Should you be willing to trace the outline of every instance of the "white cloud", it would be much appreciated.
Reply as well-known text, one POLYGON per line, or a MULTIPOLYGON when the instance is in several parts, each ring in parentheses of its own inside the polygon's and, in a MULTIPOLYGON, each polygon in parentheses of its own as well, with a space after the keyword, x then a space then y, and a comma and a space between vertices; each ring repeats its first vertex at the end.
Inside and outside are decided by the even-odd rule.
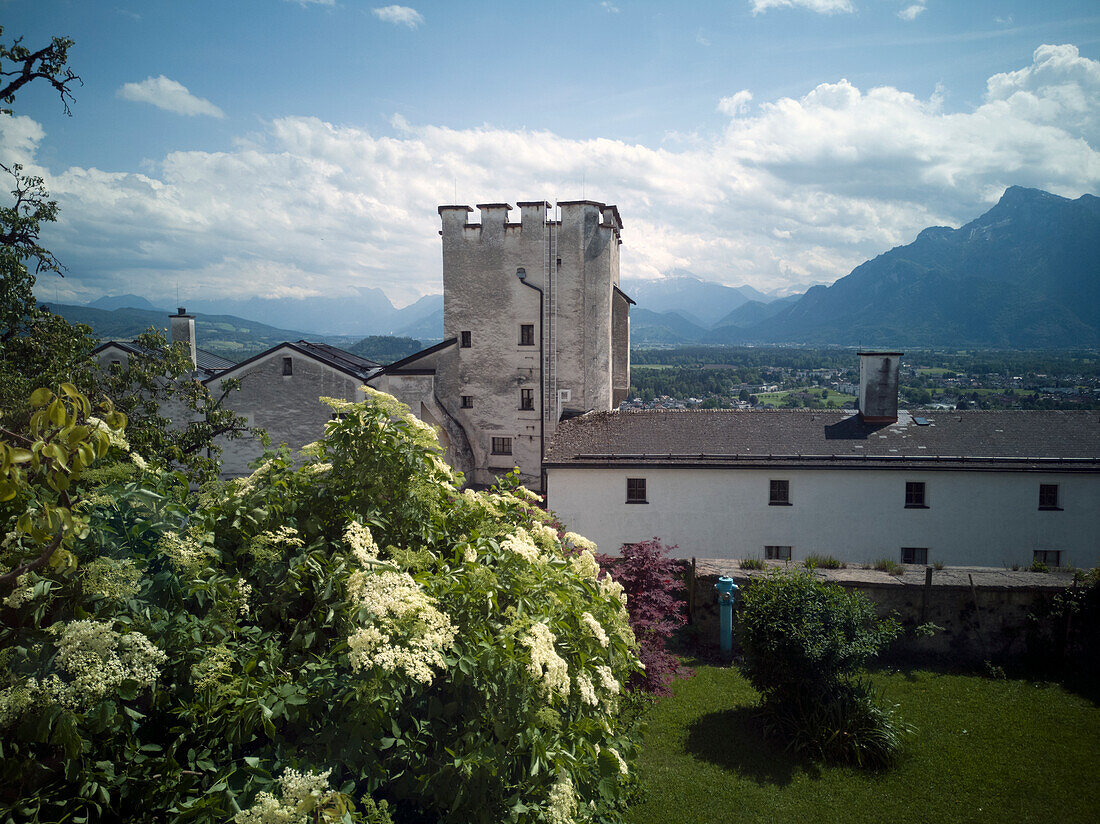
POLYGON ((718 111, 731 117, 735 117, 745 113, 753 96, 749 90, 742 90, 729 97, 721 98, 718 104, 718 111))
POLYGON ((601 5, 607 12, 616 14, 620 12, 620 10, 614 3, 609 0, 602 0, 601 5))
POLYGON ((851 0, 752 0, 752 11, 754 15, 762 13, 771 8, 799 7, 822 14, 847 13, 855 12, 855 8, 851 0))
POLYGON ((696 38, 696 42, 705 47, 709 47, 711 45, 711 41, 705 36, 702 27, 697 31, 696 38))
POLYGON ((139 83, 126 83, 115 93, 121 98, 135 102, 149 103, 162 109, 175 113, 188 116, 203 115, 219 118, 226 117, 221 109, 209 101, 191 94, 187 88, 178 82, 161 75, 155 78, 150 77, 139 83))
POLYGON ((312 5, 331 7, 335 6, 335 0, 287 0, 287 2, 295 2, 304 8, 307 8, 312 5))
POLYGON ((926 6, 922 4, 913 4, 901 10, 897 13, 899 18, 906 21, 912 21, 919 15, 926 10, 926 6))
MULTIPOLYGON (((359 287, 382 287, 395 301, 441 290, 437 204, 459 202, 578 199, 583 178, 588 198, 618 204, 625 223, 622 272, 629 277, 657 277, 679 269, 726 283, 785 290, 837 279, 868 258, 910 240, 927 225, 958 225, 983 213, 1010 184, 1031 186, 1070 196, 1100 189, 1100 62, 1081 57, 1073 46, 1041 46, 1029 66, 990 77, 985 100, 967 111, 944 113, 940 91, 925 99, 892 87, 861 89, 844 79, 822 84, 798 97, 756 102, 745 89, 718 103, 729 119, 721 133, 668 148, 601 138, 572 139, 544 131, 449 128, 394 119, 393 133, 384 135, 303 116, 276 119, 226 152, 174 152, 141 174, 73 168, 53 174, 40 170, 61 206, 61 219, 46 242, 70 268, 61 299, 90 299, 109 291, 172 297, 177 279, 190 294, 245 296, 255 294, 342 294, 359 287)), ((43 131, 31 118, 0 118, 0 144, 32 165, 43 131)))
POLYGON ((414 29, 424 23, 424 18, 418 11, 410 7, 395 5, 373 8, 372 13, 382 21, 414 29))

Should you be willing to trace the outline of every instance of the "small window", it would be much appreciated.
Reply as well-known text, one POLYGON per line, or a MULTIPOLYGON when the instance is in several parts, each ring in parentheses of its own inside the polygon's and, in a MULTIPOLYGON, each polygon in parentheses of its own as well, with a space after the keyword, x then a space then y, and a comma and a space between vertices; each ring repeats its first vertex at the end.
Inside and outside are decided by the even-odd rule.
POLYGON ((512 437, 492 437, 492 454, 497 455, 512 455, 512 437))
POLYGON ((112 360, 109 364, 113 367, 121 367, 121 360, 112 360))
POLYGON ((1061 567, 1061 551, 1049 550, 1035 550, 1033 553, 1033 562, 1042 564, 1048 567, 1061 567))
POLYGON ((769 491, 769 505, 776 506, 787 506, 791 505, 790 500, 789 480, 770 480, 769 491))
POLYGON ((765 547, 765 560, 777 560, 790 561, 792 556, 792 546, 769 545, 765 547))
POLYGON ((472 335, 471 331, 461 331, 460 335, 461 339, 460 344, 461 348, 471 348, 472 344, 472 335))
POLYGON ((1039 510, 1060 510, 1059 501, 1059 484, 1039 484, 1039 510))
POLYGON ((647 499, 646 478, 627 478, 627 492, 626 503, 648 503, 647 499))
POLYGON ((520 390, 520 410, 525 410, 529 411, 534 410, 534 405, 533 388, 524 388, 520 390))
POLYGON ((928 548, 904 547, 901 550, 901 564, 927 565, 928 552, 928 548))
POLYGON ((520 332, 519 345, 524 346, 535 346, 534 329, 534 324, 522 324, 520 327, 520 332))
POLYGON ((473 396, 463 395, 461 398, 461 408, 468 409, 473 408, 473 396))
POLYGON ((293 359, 290 357, 284 357, 282 360, 282 376, 291 376, 293 373, 293 359))
POLYGON ((925 496, 925 482, 906 482, 905 489, 905 508, 927 508, 925 496))

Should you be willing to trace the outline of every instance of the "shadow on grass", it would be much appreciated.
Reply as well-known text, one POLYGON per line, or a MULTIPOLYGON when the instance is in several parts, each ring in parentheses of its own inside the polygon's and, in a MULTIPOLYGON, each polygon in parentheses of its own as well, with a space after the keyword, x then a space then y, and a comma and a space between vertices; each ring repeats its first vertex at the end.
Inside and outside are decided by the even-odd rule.
POLYGON ((756 707, 745 706, 702 715, 689 726, 685 750, 694 757, 713 764, 760 784, 789 785, 797 772, 816 779, 822 774, 818 765, 787 750, 780 744, 764 737, 762 724, 758 718, 756 707))

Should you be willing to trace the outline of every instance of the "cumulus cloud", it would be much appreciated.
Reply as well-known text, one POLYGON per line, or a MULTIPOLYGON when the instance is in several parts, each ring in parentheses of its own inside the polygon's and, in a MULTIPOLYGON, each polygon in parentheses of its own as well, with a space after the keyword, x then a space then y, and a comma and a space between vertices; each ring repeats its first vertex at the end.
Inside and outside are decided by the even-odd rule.
POLYGON ((754 15, 762 13, 771 8, 799 7, 822 14, 849 13, 855 12, 855 8, 851 0, 752 0, 752 11, 754 15))
POLYGON ((418 11, 410 7, 395 5, 373 8, 372 13, 382 21, 414 29, 424 23, 424 18, 418 11))
POLYGON ((903 20, 907 21, 911 21, 927 9, 923 4, 913 4, 903 9, 898 12, 898 17, 903 20))
POLYGON ((161 75, 155 78, 151 77, 138 83, 126 83, 117 92, 118 97, 135 102, 149 103, 162 109, 178 114, 189 116, 201 115, 224 118, 225 116, 221 109, 209 101, 191 94, 187 88, 178 82, 161 75))
MULTIPOLYGON (((583 180, 588 198, 618 204, 625 223, 622 270, 628 277, 657 277, 682 269, 724 283, 790 291, 843 276, 860 262, 911 239, 929 225, 959 225, 986 210, 1010 184, 1032 186, 1072 197, 1100 187, 1100 62, 1081 57, 1074 46, 1041 46, 1028 66, 991 76, 983 102, 963 112, 943 112, 940 91, 925 99, 892 87, 862 89, 842 78, 794 97, 757 101, 744 89, 717 104, 728 119, 720 132, 673 148, 600 138, 574 139, 548 132, 489 128, 455 129, 400 120, 387 135, 307 117, 278 118, 225 152, 173 152, 142 174, 74 168, 54 173, 41 169, 62 211, 47 243, 71 269, 60 298, 87 300, 105 292, 138 291, 152 297, 173 295, 175 281, 204 296, 267 294, 343 294, 360 287, 380 287, 398 301, 441 290, 437 205, 455 201, 473 203, 579 199, 583 180)), ((0 141, 32 164, 43 138, 40 126, 29 118, 0 117, 0 141)))

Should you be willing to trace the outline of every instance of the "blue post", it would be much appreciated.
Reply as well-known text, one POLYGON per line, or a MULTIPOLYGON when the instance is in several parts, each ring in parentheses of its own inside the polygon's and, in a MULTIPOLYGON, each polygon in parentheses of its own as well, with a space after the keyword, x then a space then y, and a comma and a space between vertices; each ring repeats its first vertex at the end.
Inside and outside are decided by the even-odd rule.
POLYGON ((721 576, 715 587, 718 593, 720 620, 720 648, 723 654, 732 654, 732 615, 735 592, 738 588, 731 577, 721 576))

